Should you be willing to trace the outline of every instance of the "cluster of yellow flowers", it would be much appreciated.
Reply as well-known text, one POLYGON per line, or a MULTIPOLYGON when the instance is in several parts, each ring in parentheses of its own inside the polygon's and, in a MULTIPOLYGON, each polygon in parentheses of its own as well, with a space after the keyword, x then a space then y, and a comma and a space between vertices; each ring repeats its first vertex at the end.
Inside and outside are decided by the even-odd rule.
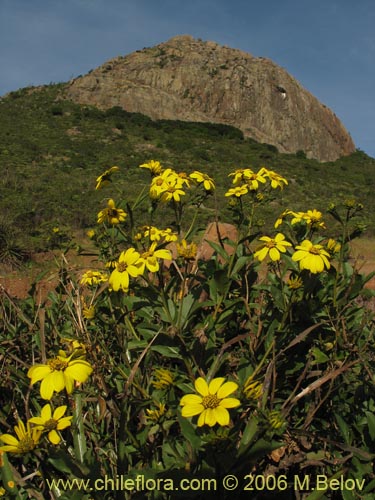
MULTIPOLYGON (((300 270, 309 270, 314 274, 330 268, 330 263, 329 261, 330 255, 327 249, 326 250, 322 244, 313 244, 310 240, 304 239, 301 244, 295 246, 295 251, 292 256, 293 261, 299 262, 300 270)), ((257 250, 253 256, 262 262, 268 255, 272 261, 279 261, 281 258, 281 253, 285 253, 287 248, 292 246, 292 244, 285 240, 285 236, 281 233, 277 233, 277 235, 273 238, 266 236, 262 236, 259 240, 264 242, 257 250)))
POLYGON ((26 426, 20 419, 14 429, 16 437, 10 434, 4 434, 0 436, 0 440, 6 445, 0 447, 0 451, 18 454, 25 454, 35 449, 39 443, 43 433, 47 433, 47 438, 52 444, 57 445, 60 443, 61 439, 59 432, 71 425, 72 416, 64 416, 67 409, 65 405, 57 407, 53 411, 51 405, 48 403, 42 407, 40 416, 33 417, 28 420, 26 426))
MULTIPOLYGON (((65 389, 68 394, 72 393, 75 385, 86 382, 93 370, 92 366, 84 358, 85 347, 74 339, 69 341, 71 354, 60 350, 58 356, 49 360, 46 364, 36 364, 29 368, 28 373, 32 386, 41 380, 40 393, 41 397, 46 400, 51 400, 55 392, 58 393, 65 389)), ((40 415, 28 419, 26 425, 20 419, 14 429, 16 436, 8 434, 0 435, 0 439, 5 445, 0 447, 0 451, 18 454, 24 454, 36 449, 43 433, 47 433, 48 440, 53 444, 58 445, 61 440, 60 431, 70 426, 73 416, 64 416, 67 409, 66 405, 59 406, 54 409, 48 402, 42 407, 40 415)))
POLYGON ((284 221, 287 216, 292 216, 291 220, 291 224, 293 225, 302 223, 307 225, 312 229, 325 229, 325 224, 323 220, 323 213, 315 209, 304 212, 301 211, 297 212, 287 209, 280 216, 275 223, 275 228, 279 227, 284 221))
POLYGON ((177 172, 170 168, 164 169, 159 162, 152 160, 150 162, 140 165, 141 168, 145 168, 149 170, 152 176, 152 179, 150 189, 150 197, 153 199, 158 199, 162 202, 166 203, 172 201, 177 202, 181 202, 181 197, 186 195, 186 189, 189 189, 193 183, 204 186, 203 187, 206 192, 214 191, 215 187, 214 181, 206 174, 196 171, 188 175, 184 172, 177 172))
POLYGON ((283 189, 284 185, 288 184, 287 180, 274 171, 266 169, 265 167, 261 167, 259 171, 255 173, 251 168, 238 169, 234 172, 230 173, 229 176, 234 178, 232 182, 235 187, 228 190, 225 195, 227 197, 233 196, 239 198, 245 195, 251 191, 255 191, 258 190, 261 184, 266 184, 267 180, 269 181, 272 189, 278 188, 283 189))
MULTIPOLYGON (((340 251, 340 245, 336 240, 329 238, 325 246, 319 243, 314 243, 308 239, 304 239, 299 245, 295 245, 295 251, 292 255, 292 260, 299 263, 300 270, 308 270, 314 274, 319 273, 326 269, 330 269, 330 257, 340 251)), ((280 261, 282 253, 286 253, 288 247, 292 247, 292 243, 286 240, 284 234, 279 232, 275 237, 263 236, 258 239, 264 243, 258 247, 253 256, 262 262, 268 255, 272 261, 280 261)), ((320 229, 326 227, 322 219, 323 215, 320 211, 314 209, 303 212, 294 212, 290 210, 284 211, 276 221, 275 226, 277 228, 283 223, 286 216, 292 216, 291 221, 291 225, 300 224, 306 224, 312 230, 320 229)))

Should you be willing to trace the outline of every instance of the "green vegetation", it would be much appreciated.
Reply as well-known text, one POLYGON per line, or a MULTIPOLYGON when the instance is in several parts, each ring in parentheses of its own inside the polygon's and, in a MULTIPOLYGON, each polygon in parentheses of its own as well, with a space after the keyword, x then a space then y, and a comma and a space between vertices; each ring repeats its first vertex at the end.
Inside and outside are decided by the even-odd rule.
MULTIPOLYGON (((88 228, 95 223, 95 210, 99 202, 105 203, 101 193, 92 193, 93 179, 109 166, 118 165, 123 173, 118 187, 127 203, 134 201, 135 186, 142 187, 144 180, 138 169, 140 163, 152 159, 161 161, 165 167, 174 166, 189 172, 201 168, 220 181, 217 199, 223 200, 222 194, 229 185, 228 173, 235 168, 258 168, 264 165, 279 172, 289 179, 289 188, 283 197, 283 204, 298 209, 307 206, 325 211, 329 201, 342 201, 355 193, 356 199, 364 205, 366 223, 372 232, 375 227, 375 201, 372 193, 375 181, 375 161, 359 151, 352 155, 332 163, 321 164, 313 160, 307 160, 301 152, 294 155, 279 154, 274 146, 258 143, 250 139, 244 139, 240 131, 228 126, 163 120, 153 121, 142 115, 127 112, 118 107, 103 111, 93 107, 78 105, 63 98, 64 83, 37 88, 26 88, 9 94, 0 100, 0 225, 11 229, 11 241, 4 244, 30 253, 50 247, 52 228, 57 227, 68 233, 79 228, 88 228)), ((272 220, 278 208, 271 205, 265 209, 260 222, 272 220)), ((201 221, 212 220, 215 198, 207 202, 207 210, 201 221)), ((221 221, 229 220, 225 199, 219 207, 221 221)))
MULTIPOLYGON (((181 169, 164 168, 158 161, 141 162, 138 174, 141 193, 133 192, 134 202, 124 200, 119 185, 125 171, 113 167, 102 173, 83 203, 98 191, 107 202, 94 207, 100 218, 89 236, 98 256, 98 265, 77 276, 62 261, 59 283, 43 303, 31 293, 25 300, 15 300, 3 293, 0 297, 0 361, 0 494, 10 499, 65 500, 207 499, 254 498, 283 498, 369 500, 374 498, 375 393, 374 316, 367 304, 375 294, 365 287, 371 276, 362 275, 350 262, 349 244, 356 234, 362 205, 351 199, 330 206, 326 215, 315 209, 295 210, 294 205, 280 215, 280 196, 286 197, 291 186, 279 172, 262 167, 257 173, 245 168, 230 172, 230 187, 223 189, 219 179, 197 170, 188 175, 181 169), (228 218, 236 227, 233 238, 210 243, 214 258, 200 259, 195 239, 197 215, 215 195, 219 207, 228 199, 228 218), (279 207, 270 231, 259 234, 257 222, 269 205, 279 207), (152 222, 158 213, 164 214, 159 227, 143 226, 138 217, 145 213, 152 222), (332 222, 339 230, 333 238, 332 222)), ((55 228, 55 245, 69 246, 69 240, 55 228)))

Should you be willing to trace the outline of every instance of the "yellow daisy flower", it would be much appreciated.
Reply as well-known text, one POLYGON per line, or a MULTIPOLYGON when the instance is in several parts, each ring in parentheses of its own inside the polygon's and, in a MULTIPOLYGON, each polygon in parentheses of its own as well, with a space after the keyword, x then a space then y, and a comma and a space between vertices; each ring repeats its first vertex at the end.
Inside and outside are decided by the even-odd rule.
POLYGON ((285 236, 281 233, 278 233, 275 238, 271 238, 266 236, 259 238, 260 241, 264 241, 264 244, 258 248, 258 250, 254 253, 254 257, 260 261, 263 261, 268 254, 272 261, 277 261, 281 259, 280 253, 285 253, 288 246, 292 246, 291 243, 285 240, 285 236))
POLYGON ((96 179, 96 187, 95 189, 97 190, 101 188, 111 182, 111 175, 115 172, 119 170, 119 166, 114 166, 107 170, 96 179))
POLYGON ((279 187, 283 190, 284 185, 288 185, 288 181, 276 172, 269 170, 264 167, 263 167, 259 170, 258 174, 262 175, 268 178, 271 182, 271 188, 275 189, 279 187))
POLYGON ((121 253, 118 261, 115 268, 112 272, 109 278, 109 289, 112 290, 117 291, 121 289, 122 291, 127 292, 129 288, 129 282, 131 277, 135 278, 143 273, 141 256, 135 249, 131 247, 121 253))
POLYGON ((172 255, 169 249, 156 249, 157 242, 153 242, 148 250, 141 255, 141 264, 140 268, 142 269, 142 274, 143 274, 145 267, 151 272, 156 273, 159 269, 159 264, 158 259, 172 260, 172 255))
POLYGON ((6 445, 0 447, 0 451, 12 453, 17 454, 25 454, 35 449, 39 441, 41 435, 41 431, 35 428, 31 428, 30 424, 28 421, 26 427, 22 421, 18 421, 18 425, 14 426, 14 430, 17 438, 12 435, 8 434, 4 434, 0 436, 0 440, 6 445))
POLYGON ((107 281, 108 279, 107 275, 99 271, 88 270, 83 274, 81 278, 80 283, 82 285, 94 286, 107 281))
POLYGON ((225 378, 221 377, 213 379, 209 384, 200 376, 195 382, 195 388, 198 394, 188 394, 182 397, 180 404, 182 407, 182 416, 187 418, 199 415, 197 423, 198 427, 205 425, 213 426, 217 423, 221 426, 225 426, 229 425, 230 419, 228 408, 233 408, 237 407, 241 404, 239 400, 235 398, 228 398, 228 396, 238 389, 238 385, 233 382, 224 382, 225 378))
POLYGON ((29 419, 29 422, 35 425, 37 430, 48 432, 48 439, 51 443, 56 445, 60 443, 61 438, 57 431, 63 430, 71 425, 71 421, 74 416, 69 416, 63 417, 67 409, 66 405, 57 407, 52 414, 52 410, 51 406, 48 402, 41 410, 41 413, 39 417, 33 417, 29 419))
POLYGON ((60 392, 65 388, 68 394, 73 392, 75 382, 84 383, 89 377, 93 370, 92 366, 84 359, 76 357, 75 351, 68 358, 63 351, 59 351, 59 355, 52 359, 48 360, 47 364, 36 364, 29 369, 27 375, 31 380, 31 384, 41 381, 40 392, 42 398, 46 400, 50 400, 55 392, 60 392))
POLYGON ((238 198, 248 193, 248 187, 245 185, 240 185, 242 186, 237 186, 233 188, 230 188, 225 194, 226 197, 234 196, 238 198))
POLYGON ((171 371, 163 368, 156 368, 154 371, 154 375, 156 378, 151 381, 151 383, 154 387, 156 389, 164 389, 174 384, 174 379, 173 375, 171 371))
POLYGON ((190 178, 194 180, 199 184, 203 184, 204 189, 207 191, 211 191, 215 190, 215 184, 212 178, 205 174, 198 171, 195 171, 189 175, 190 178))
POLYGON ((145 168, 149 170, 152 175, 160 175, 162 172, 162 167, 159 161, 150 160, 148 163, 143 163, 145 164, 140 165, 140 168, 145 168))
POLYGON ((182 239, 180 243, 177 243, 177 249, 178 255, 186 260, 193 260, 196 258, 197 254, 197 245, 193 242, 189 243, 184 239, 182 239))
POLYGON ((245 169, 239 169, 234 172, 229 174, 229 176, 233 176, 234 178, 232 182, 236 185, 245 183, 250 190, 257 190, 259 186, 259 183, 266 183, 265 174, 262 169, 256 174, 250 167, 245 169))
POLYGON ((166 412, 166 408, 164 403, 159 403, 158 405, 158 409, 150 410, 151 409, 146 409, 146 413, 147 413, 146 419, 156 423, 160 420, 162 419, 166 412))
POLYGON ((320 228, 325 228, 325 224, 322 219, 323 215, 319 210, 313 209, 306 212, 292 212, 294 216, 291 222, 293 224, 304 222, 311 227, 315 229, 320 228))
POLYGON ((102 223, 107 222, 112 225, 118 224, 126 219, 127 213, 121 209, 116 207, 113 199, 109 199, 107 203, 107 207, 98 213, 97 220, 98 224, 102 223))
POLYGON ((296 246, 296 252, 292 255, 292 259, 297 262, 298 262, 301 270, 305 269, 310 270, 313 274, 321 272, 325 269, 323 268, 329 269, 330 267, 329 257, 330 257, 329 253, 325 250, 323 246, 319 244, 314 244, 308 240, 304 240, 300 245, 296 246))

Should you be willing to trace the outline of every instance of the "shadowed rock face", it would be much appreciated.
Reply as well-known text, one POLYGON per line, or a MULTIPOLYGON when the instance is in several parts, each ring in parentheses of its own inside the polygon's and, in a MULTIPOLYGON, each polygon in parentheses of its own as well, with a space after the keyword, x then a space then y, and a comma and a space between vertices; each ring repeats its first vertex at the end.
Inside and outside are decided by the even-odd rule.
POLYGON ((356 151, 350 136, 335 114, 320 102, 283 69, 268 59, 253 56, 247 53, 211 42, 205 42, 186 35, 175 37, 165 43, 110 60, 88 74, 70 81, 66 93, 67 97, 82 104, 91 104, 103 109, 119 106, 130 112, 138 112, 155 119, 171 119, 221 123, 234 126, 242 130, 245 136, 276 146, 280 152, 294 153, 300 150, 305 152, 307 157, 325 161, 331 161, 356 151))

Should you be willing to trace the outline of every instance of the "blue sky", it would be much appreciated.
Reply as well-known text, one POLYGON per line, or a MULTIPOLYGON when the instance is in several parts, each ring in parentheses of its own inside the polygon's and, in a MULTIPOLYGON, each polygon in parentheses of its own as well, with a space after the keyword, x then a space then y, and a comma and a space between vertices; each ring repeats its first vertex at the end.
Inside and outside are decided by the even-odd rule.
POLYGON ((334 111, 350 133, 357 147, 375 158, 375 0, 117 0, 0 0, 0 95, 25 86, 67 81, 100 65, 108 59, 163 42, 178 34, 187 34, 246 51, 255 56, 268 57, 284 68, 322 102, 334 111))

